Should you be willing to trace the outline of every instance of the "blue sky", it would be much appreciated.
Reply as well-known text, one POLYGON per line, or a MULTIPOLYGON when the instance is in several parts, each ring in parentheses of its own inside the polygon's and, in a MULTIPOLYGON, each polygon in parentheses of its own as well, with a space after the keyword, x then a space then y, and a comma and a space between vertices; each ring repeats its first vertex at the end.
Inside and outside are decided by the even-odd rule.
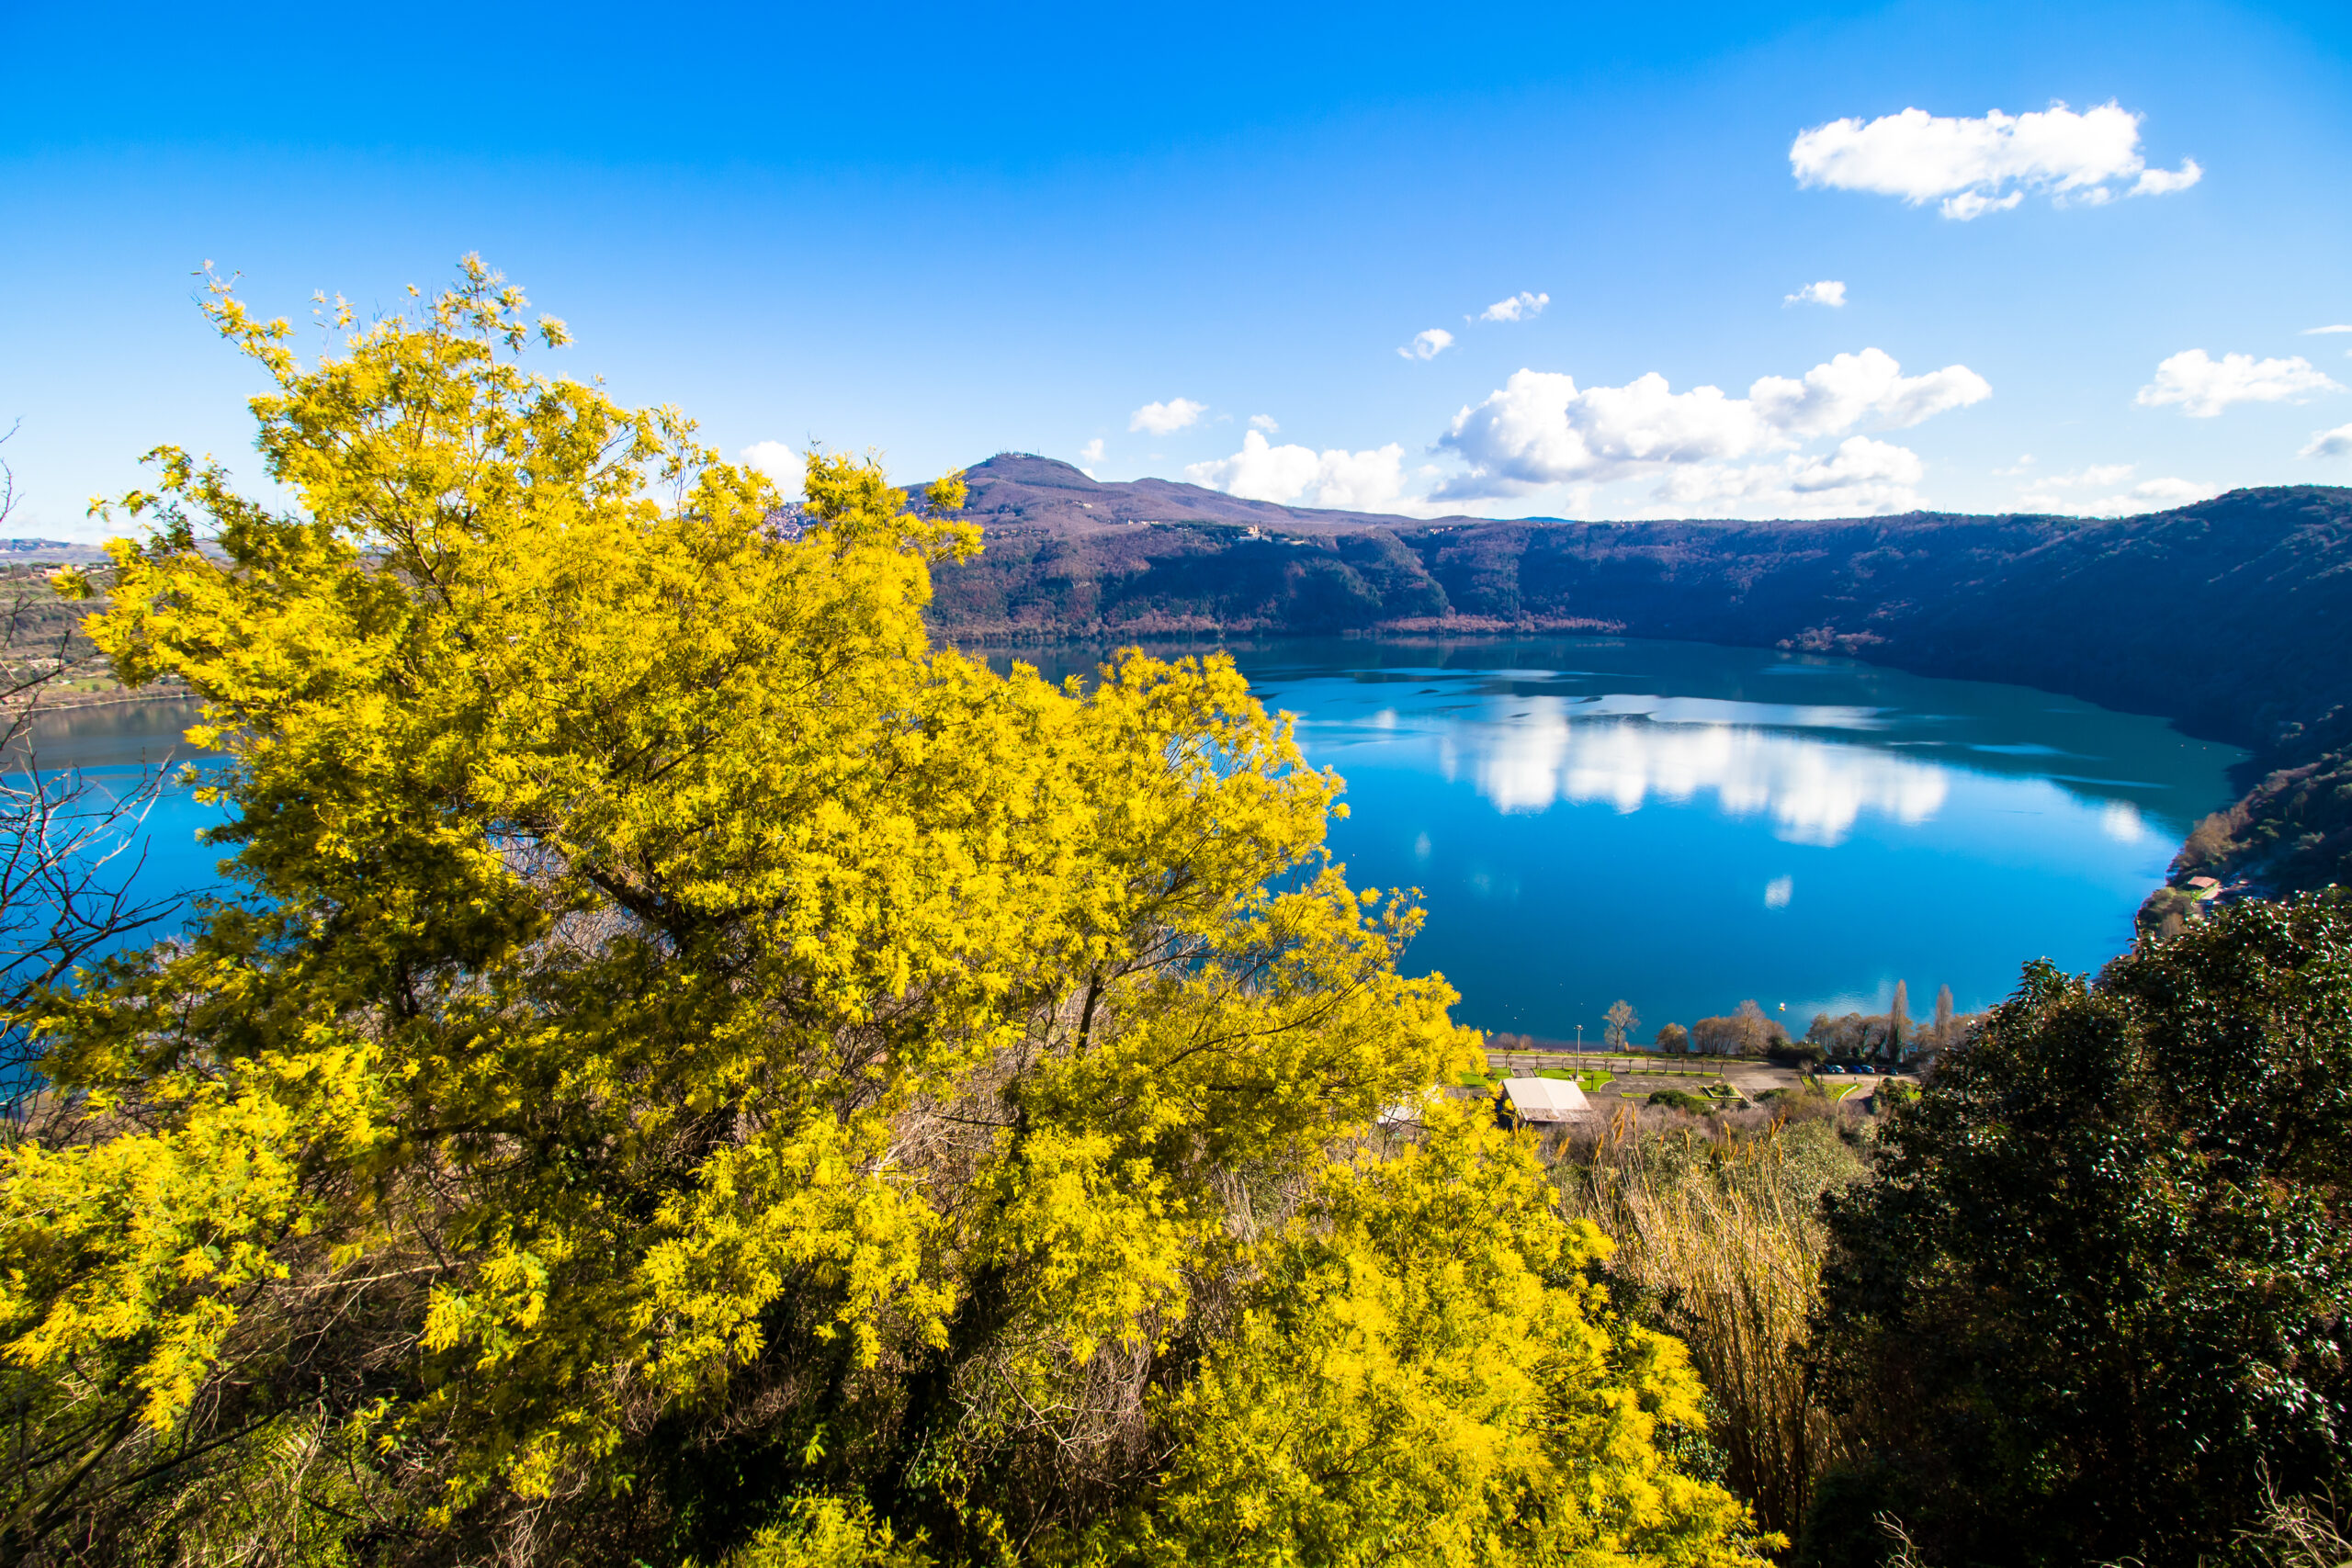
POLYGON ((191 301, 202 262, 238 271, 256 305, 300 318, 318 289, 387 307, 477 250, 573 327, 577 345, 539 360, 636 401, 680 404, 727 453, 876 447, 909 479, 1017 448, 1068 458, 1107 479, 1159 474, 1299 502, 1508 515, 1830 515, 1905 509, 2134 511, 2244 484, 2352 481, 2352 6, 2334 5, 1385 7, 511 8, 477 16, 7 5, 0 18, 0 417, 23 421, 5 452, 26 498, 15 532, 87 536, 86 497, 138 482, 137 454, 169 440, 251 468, 248 368, 209 337, 191 301))

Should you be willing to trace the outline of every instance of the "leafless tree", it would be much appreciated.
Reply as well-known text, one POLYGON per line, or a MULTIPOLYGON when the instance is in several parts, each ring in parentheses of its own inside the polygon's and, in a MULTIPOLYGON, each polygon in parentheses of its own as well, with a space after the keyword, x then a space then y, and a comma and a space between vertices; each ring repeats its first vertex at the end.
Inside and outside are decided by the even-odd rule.
MULTIPOLYGON (((168 782, 168 761, 125 774, 43 766, 38 747, 40 721, 60 693, 97 666, 99 656, 79 632, 79 615, 62 613, 55 586, 46 575, 20 568, 0 579, 0 1101, 15 1120, 38 1098, 37 1051, 15 1016, 38 989, 54 985, 120 939, 166 921, 181 899, 136 890, 146 858, 144 820, 168 782)), ((11 468, 0 459, 0 533, 20 501, 11 468)))

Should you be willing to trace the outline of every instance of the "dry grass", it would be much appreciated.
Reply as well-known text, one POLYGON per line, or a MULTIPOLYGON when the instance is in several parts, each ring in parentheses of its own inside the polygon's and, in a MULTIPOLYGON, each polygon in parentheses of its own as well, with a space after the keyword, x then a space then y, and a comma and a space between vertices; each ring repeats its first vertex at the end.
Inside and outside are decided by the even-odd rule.
POLYGON ((1683 1338, 1722 1411, 1713 1438, 1727 1455, 1725 1481, 1753 1504, 1763 1528, 1794 1537, 1809 1502, 1815 1479, 1839 1450, 1834 1424, 1808 1390, 1802 1354, 1826 1241, 1817 1205, 1823 1189, 1863 1174, 1853 1118, 1802 1102, 1793 1114, 1698 1118, 1624 1108, 1601 1134, 1564 1144, 1554 1170, 1567 1214, 1592 1220, 1619 1245, 1609 1267, 1616 1284, 1632 1292, 1644 1319, 1683 1338))
POLYGON ((2283 1568, 2352 1568, 2352 1522, 2332 1496, 2281 1498, 2266 1481, 2263 1510, 2257 1523, 2242 1534, 2239 1541, 2258 1560, 2283 1568))

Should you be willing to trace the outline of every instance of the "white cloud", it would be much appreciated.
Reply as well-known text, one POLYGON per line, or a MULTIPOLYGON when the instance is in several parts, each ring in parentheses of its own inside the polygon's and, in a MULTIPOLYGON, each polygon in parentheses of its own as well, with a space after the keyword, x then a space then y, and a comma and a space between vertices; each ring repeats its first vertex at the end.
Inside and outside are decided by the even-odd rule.
POLYGON ((1548 293, 1534 293, 1523 291, 1490 305, 1479 314, 1478 320, 1487 321, 1510 322, 1531 319, 1541 313, 1550 301, 1548 293))
POLYGON ((1299 445, 1271 446, 1260 431, 1246 432, 1242 450, 1227 458, 1188 465, 1184 472, 1192 481, 1245 499, 1351 510, 1377 510, 1393 506, 1401 497, 1405 483, 1402 446, 1393 443, 1377 449, 1351 453, 1339 448, 1319 453, 1299 445))
POLYGON ((1807 372, 1801 381, 1768 377, 1752 383, 1748 396, 1773 426, 1798 437, 1838 434, 1868 418, 1882 428, 1908 428, 1947 410, 1978 402, 1991 396, 1989 383, 1963 366, 1954 365, 1914 378, 1903 378, 1898 362, 1879 349, 1866 348, 1859 354, 1842 354, 1807 372))
POLYGON ((1206 405, 1180 397, 1165 402, 1153 401, 1133 412, 1128 428, 1132 432, 1146 432, 1157 435, 1163 435, 1194 425, 1206 409, 1206 405))
POLYGON ((763 439, 741 450, 738 459, 741 464, 763 473, 788 491, 797 493, 805 476, 805 461, 800 454, 784 443, 763 439))
POLYGON ((2015 191, 1996 200, 1973 192, 1964 192, 1946 199, 1939 209, 1945 217, 1963 221, 1970 220, 1987 212, 2010 210, 2019 205, 2023 198, 2022 191, 2015 191))
POLYGON ((2352 333, 2352 324, 2332 324, 2304 330, 2300 335, 2320 335, 2347 333, 2352 333))
MULTIPOLYGON (((2132 197, 2168 194, 2192 186, 2201 179, 2203 171, 2194 159, 2185 158, 2179 170, 2167 171, 2160 167, 2146 168, 2124 195, 2132 197)), ((2105 202, 2110 197, 2105 189, 2092 192, 2088 199, 2095 205, 2105 202)))
POLYGON ((2070 491, 2105 489, 2121 483, 2132 474, 2136 466, 2129 464, 2089 465, 2080 469, 2041 477, 2020 496, 2021 504, 2030 510, 2065 515, 2092 516, 2118 516, 2136 514, 2190 503, 2220 493, 2217 487, 2175 477, 2150 479, 2105 496, 2079 497, 2060 493, 2070 491))
POLYGON ((1250 416, 1249 423, 1251 427, 1270 434, 1277 433, 1280 428, 1278 422, 1272 416, 1261 413, 1250 416))
POLYGON ((2165 477, 2141 481, 2123 496, 2110 497, 2096 503, 2101 507, 2115 506, 2119 511, 2183 506, 2211 498, 2222 492, 2218 486, 2175 477, 2165 477))
POLYGON ((2309 458, 2352 457, 2352 423, 2334 429, 2315 434, 2311 442, 2300 450, 2299 456, 2309 458))
POLYGON ((2143 406, 2180 405, 2184 415, 2212 418, 2232 403, 2298 400, 2318 392, 2342 390, 2339 386, 2300 356, 2260 359, 2245 354, 2226 354, 2217 362, 2200 349, 2190 349, 2162 360, 2151 383, 2139 389, 2134 401, 2143 406))
POLYGON ((1396 350, 1400 356, 1425 361, 1430 360, 1454 343, 1454 335, 1443 328, 1431 328, 1417 333, 1409 344, 1396 350))
POLYGON ((1711 385, 1676 395, 1663 377, 1652 372, 1623 387, 1577 388, 1569 375, 1522 369, 1480 404, 1463 408, 1438 444, 1459 454, 1471 468, 1446 486, 1445 494, 1463 497, 1510 494, 1561 482, 1606 482, 1693 464, 1720 463, 1798 446, 1811 438, 1843 434, 1867 421, 1878 428, 1902 428, 1991 396, 1989 385, 1964 366, 1955 365, 1917 377, 1905 378, 1894 357, 1871 347, 1817 366, 1799 379, 1766 376, 1752 384, 1747 398, 1732 398, 1711 385))
POLYGON ((1080 449, 1079 456, 1083 463, 1091 464, 1100 462, 1104 455, 1104 444, 1102 438, 1098 437, 1090 441, 1080 449))
POLYGON ((2036 490, 2071 488, 2086 486, 2104 487, 2120 482, 2134 471, 2135 464, 2110 464, 2107 465, 2092 465, 2069 472, 2044 476, 2036 481, 2036 490))
POLYGON ((1799 184, 1895 196, 1915 206, 1940 198, 1944 216, 1962 220, 2016 207, 2029 191, 2049 192, 2055 202, 2097 205, 2122 197, 2162 195, 2186 188, 2202 178, 2199 164, 2186 159, 2177 171, 2148 168, 2140 148, 2140 116, 2111 102, 2079 114, 2061 105, 2012 117, 1996 109, 1978 118, 1933 116, 1917 107, 1870 120, 1846 118, 1801 132, 1790 146, 1791 165, 1799 184))
POLYGON ((1796 292, 1784 296, 1784 304, 1815 303, 1833 308, 1842 308, 1846 302, 1846 285, 1840 280, 1819 280, 1807 285, 1796 292))
POLYGON ((1924 476, 1924 465, 1916 453, 1900 446, 1851 435, 1827 457, 1797 456, 1743 467, 1701 464, 1671 470, 1656 491, 1650 513, 1665 516, 1717 516, 1828 517, 1889 513, 1919 509, 1924 504, 1917 487, 1924 476))

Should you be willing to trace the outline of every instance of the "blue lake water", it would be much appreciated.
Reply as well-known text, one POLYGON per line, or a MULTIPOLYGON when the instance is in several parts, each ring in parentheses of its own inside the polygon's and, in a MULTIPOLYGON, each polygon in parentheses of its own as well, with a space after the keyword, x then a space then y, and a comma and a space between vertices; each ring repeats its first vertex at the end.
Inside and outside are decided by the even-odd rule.
MULTIPOLYGON (((148 770, 204 758, 185 741, 181 731, 198 720, 198 705, 192 701, 133 703, 53 711, 38 718, 34 733, 38 763, 46 775, 68 769, 80 775, 95 802, 135 789, 148 770)), ((109 878, 136 865, 133 892, 141 899, 218 890, 220 879, 216 869, 225 851, 199 842, 198 833, 227 819, 226 808, 200 804, 188 790, 170 787, 150 806, 138 838, 105 874, 109 878)), ((149 929, 130 939, 140 945, 177 930, 176 919, 149 929)))
MULTIPOLYGON (((2004 998, 2026 960, 2045 956, 2075 972, 2098 967, 2130 942, 2132 918, 2196 819, 2234 797, 2225 773, 2241 750, 2184 737, 2165 723, 2026 688, 1924 678, 1844 660, 1684 643, 1583 637, 1448 644, 1336 639, 1236 644, 1231 649, 1263 702, 1292 712, 1309 760, 1342 774, 1351 815, 1333 827, 1329 844, 1357 884, 1420 888, 1429 914, 1408 966, 1441 971, 1462 994, 1461 1021, 1553 1039, 1598 1039, 1610 1003, 1626 998, 1643 1020, 1636 1038, 1755 999, 1801 1033, 1815 1011, 1882 1010, 1901 978, 1920 1015, 1944 984, 1966 1011, 2004 998)), ((1099 653, 1054 651, 1036 660, 1049 675, 1091 670, 1099 653)))
MULTIPOLYGON (((1589 637, 1447 644, 1302 639, 1232 646, 1261 700, 1294 714, 1309 760, 1342 774, 1351 815, 1332 828, 1330 845, 1358 885, 1419 887, 1430 915, 1408 966, 1442 971, 1463 995, 1462 1021, 1554 1039, 1599 1038, 1603 1010, 1623 997, 1642 1017, 1638 1037, 1754 999, 1801 1032, 1815 1011, 1882 1010, 1896 979, 1907 980, 1915 1015, 1948 983, 1963 1010, 2000 999, 2027 959, 2046 955, 2070 970, 2095 969, 2130 941, 2131 918, 2194 820, 2233 797, 2225 772, 2241 751, 2182 736, 2166 724, 2024 688, 1922 678, 1844 660, 1690 644, 1589 637)), ((119 777, 176 749, 189 705, 140 705, 57 714, 43 723, 43 759, 119 777)), ((220 853, 195 839, 222 813, 178 793, 150 816, 144 887, 209 887, 220 853)), ((1052 676, 1093 671, 1098 650, 1057 650, 1029 657, 1052 676)))

